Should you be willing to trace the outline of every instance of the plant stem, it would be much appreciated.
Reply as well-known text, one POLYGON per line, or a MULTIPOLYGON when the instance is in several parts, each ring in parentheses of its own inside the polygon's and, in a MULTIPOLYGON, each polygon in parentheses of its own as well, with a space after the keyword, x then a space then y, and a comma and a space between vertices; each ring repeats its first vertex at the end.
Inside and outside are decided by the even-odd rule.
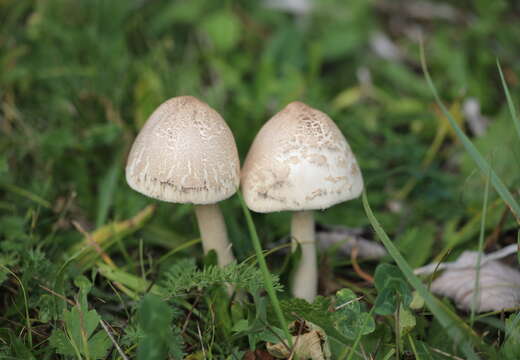
POLYGON ((218 204, 210 204, 208 205, 196 205, 194 206, 200 232, 204 253, 208 253, 211 249, 216 251, 218 258, 218 265, 221 267, 227 265, 235 260, 231 250, 231 245, 228 239, 227 231, 223 216, 218 204))
POLYGON ((292 287, 292 293, 294 297, 305 299, 309 302, 313 301, 317 294, 318 277, 314 222, 313 211, 299 211, 293 213, 291 226, 292 244, 293 251, 296 251, 298 244, 301 246, 301 258, 295 271, 292 287))
POLYGON ((260 268, 264 278, 264 284, 272 305, 281 327, 287 339, 289 346, 292 346, 292 337, 289 332, 288 327, 273 286, 271 275, 268 269, 262 250, 259 238, 249 210, 245 204, 241 193, 238 191, 237 193, 239 197, 247 223, 253 245, 260 268))

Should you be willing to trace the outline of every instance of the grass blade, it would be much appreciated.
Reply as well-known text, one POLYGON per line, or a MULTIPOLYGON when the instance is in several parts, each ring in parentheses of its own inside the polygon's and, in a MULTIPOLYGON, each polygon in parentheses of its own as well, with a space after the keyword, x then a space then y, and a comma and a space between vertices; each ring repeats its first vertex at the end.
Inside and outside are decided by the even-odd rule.
POLYGON ((249 210, 244 201, 241 193, 239 190, 237 193, 245 216, 255 252, 259 266, 262 272, 266 289, 281 327, 287 339, 289 346, 292 346, 292 338, 289 332, 286 320, 281 309, 281 307, 273 286, 271 275, 268 269, 262 250, 259 238, 249 210))
POLYGON ((472 346, 479 346, 484 347, 482 341, 464 321, 444 305, 435 297, 430 292, 417 276, 414 274, 412 269, 401 254, 380 225, 373 213, 368 202, 366 192, 364 192, 362 200, 365 211, 376 233, 384 245, 388 252, 394 260, 408 281, 425 301, 426 305, 440 323, 445 329, 455 344, 459 345, 467 359, 479 359, 472 346))
POLYGON ((0 183, 0 187, 3 187, 6 191, 11 192, 22 197, 24 197, 38 204, 39 205, 48 209, 52 209, 52 204, 38 195, 31 192, 15 185, 6 183, 0 183))
POLYGON ((114 194, 116 190, 116 186, 118 182, 121 170, 121 160, 119 155, 114 158, 114 160, 112 164, 98 185, 98 206, 96 220, 96 228, 103 226, 106 222, 108 215, 109 210, 114 198, 114 194))
POLYGON ((498 59, 496 60, 501 80, 503 86, 507 101, 510 113, 514 123, 519 139, 520 139, 520 121, 517 116, 515 105, 510 95, 510 93, 507 84, 505 80, 499 60, 498 59))
POLYGON ((489 193, 489 175, 486 179, 484 195, 483 207, 482 212, 480 232, 479 237, 478 252, 476 268, 475 285, 475 290, 473 294, 471 305, 470 321, 470 325, 472 328, 474 323, 475 317, 475 310, 477 299, 479 295, 480 289, 480 281, 481 259, 483 252, 484 242, 485 226, 486 220, 488 199, 489 193))
POLYGON ((420 53, 421 57, 421 63, 424 74, 429 87, 438 105, 439 106, 457 135, 461 140, 466 150, 485 176, 490 176, 491 183, 497 192, 511 210, 516 218, 520 219, 520 205, 513 197, 511 193, 489 164, 480 153, 467 136, 458 125, 457 123, 441 100, 430 76, 427 67, 424 52, 424 47, 421 41, 420 53))
POLYGON ((20 286, 22 293, 24 301, 25 319, 26 320, 27 334, 29 343, 29 347, 32 348, 33 346, 32 331, 31 319, 29 313, 29 304, 26 290, 21 280, 15 273, 5 266, 4 265, 0 265, 1 270, 2 269, 6 272, 13 276, 20 286))

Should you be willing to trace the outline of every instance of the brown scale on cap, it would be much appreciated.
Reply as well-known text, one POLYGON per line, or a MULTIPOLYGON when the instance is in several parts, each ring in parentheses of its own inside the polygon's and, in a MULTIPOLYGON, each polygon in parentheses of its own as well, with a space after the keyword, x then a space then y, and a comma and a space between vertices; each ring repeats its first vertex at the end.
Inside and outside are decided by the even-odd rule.
POLYGON ((221 116, 205 103, 191 96, 180 96, 168 100, 158 107, 144 125, 133 145, 128 158, 126 170, 127 182, 133 189, 150 197, 169 202, 203 204, 210 204, 226 199, 235 193, 239 183, 239 174, 240 168, 238 154, 233 136, 229 128, 221 116))
POLYGON ((292 102, 268 121, 262 128, 254 140, 243 167, 241 182, 245 201, 252 210, 259 212, 265 212, 289 210, 310 210, 327 208, 333 205, 359 196, 363 188, 363 180, 355 158, 345 138, 334 122, 324 113, 300 102, 292 102))

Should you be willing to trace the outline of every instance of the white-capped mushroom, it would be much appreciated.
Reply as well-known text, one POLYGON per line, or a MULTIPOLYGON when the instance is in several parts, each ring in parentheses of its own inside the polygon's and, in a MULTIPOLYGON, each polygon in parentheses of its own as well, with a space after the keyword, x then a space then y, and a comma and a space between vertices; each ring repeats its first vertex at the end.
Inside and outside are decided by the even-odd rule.
POLYGON ((301 102, 292 102, 268 121, 262 128, 256 137, 249 151, 241 173, 241 184, 245 201, 251 210, 262 213, 289 210, 295 211, 292 218, 291 231, 294 249, 297 243, 301 245, 302 257, 293 280, 293 295, 311 301, 315 298, 317 291, 317 265, 315 241, 313 210, 324 209, 359 196, 363 188, 363 181, 358 164, 345 138, 334 122, 324 113, 301 102))
POLYGON ((233 195, 238 188, 240 167, 238 154, 233 135, 223 118, 213 109, 205 103, 191 96, 181 96, 170 99, 159 106, 149 118, 135 140, 127 160, 126 173, 127 182, 131 188, 147 196, 164 201, 178 203, 193 203, 201 235, 204 252, 215 250, 218 256, 219 265, 223 266, 234 260, 228 239, 224 219, 217 203, 233 195))

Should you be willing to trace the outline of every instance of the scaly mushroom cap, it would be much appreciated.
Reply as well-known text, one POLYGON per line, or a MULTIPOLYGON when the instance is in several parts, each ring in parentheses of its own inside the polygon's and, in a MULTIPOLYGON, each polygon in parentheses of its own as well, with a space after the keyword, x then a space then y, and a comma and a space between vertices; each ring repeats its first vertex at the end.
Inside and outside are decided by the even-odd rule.
POLYGON ((300 102, 292 102, 268 121, 262 128, 256 137, 249 151, 242 170, 241 185, 245 201, 250 209, 257 212, 270 212, 288 210, 307 210, 324 209, 338 203, 358 197, 363 190, 363 179, 357 162, 346 140, 334 122, 324 113, 300 102))
POLYGON ((169 202, 203 204, 210 204, 226 199, 235 193, 239 184, 240 165, 234 138, 229 128, 221 116, 205 103, 191 96, 181 96, 170 99, 159 106, 149 118, 138 135, 131 149, 126 165, 126 178, 130 187, 139 192, 150 197, 169 202))

